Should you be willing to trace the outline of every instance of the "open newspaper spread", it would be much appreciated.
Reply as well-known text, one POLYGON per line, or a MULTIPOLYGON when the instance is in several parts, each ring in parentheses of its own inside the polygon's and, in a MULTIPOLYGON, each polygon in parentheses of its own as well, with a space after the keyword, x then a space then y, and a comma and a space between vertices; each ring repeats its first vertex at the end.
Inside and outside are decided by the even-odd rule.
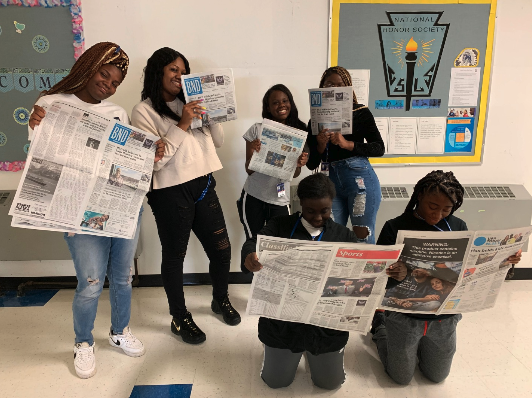
POLYGON ((335 329, 365 333, 369 330, 375 309, 382 300, 387 280, 384 268, 396 262, 403 245, 386 246, 346 243, 321 242, 287 239, 258 235, 257 240, 257 254, 263 267, 261 271, 255 273, 247 306, 247 314, 294 322, 298 322, 335 329))
POLYGON ((121 122, 71 103, 55 101, 50 106, 45 117, 35 133, 24 171, 9 214, 13 216, 12 226, 27 228, 90 234, 132 239, 135 234, 140 207, 151 182, 157 136, 150 134, 121 122))
POLYGON ((212 72, 207 72, 191 74, 182 77, 183 84, 182 86, 186 104, 192 101, 203 100, 202 105, 207 108, 202 120, 198 119, 194 119, 190 128, 197 128, 210 123, 218 123, 225 122, 237 119, 237 109, 233 74, 231 69, 223 69, 212 72))
POLYGON ((353 88, 349 87, 333 87, 327 88, 309 89, 309 97, 312 135, 318 135, 325 127, 330 132, 338 132, 344 135, 352 133, 351 122, 352 124, 353 88))
POLYGON ((254 171, 280 179, 282 181, 291 181, 297 166, 297 161, 303 150, 307 135, 305 131, 299 130, 268 119, 264 119, 261 127, 260 134, 261 148, 259 152, 254 152, 250 161, 248 168, 254 171))
POLYGON ((399 265, 407 268, 407 275, 403 281, 396 286, 387 290, 379 308, 401 312, 429 314, 450 314, 483 310, 493 307, 507 272, 511 265, 508 261, 508 257, 515 255, 527 240, 532 232, 532 227, 497 231, 431 232, 399 231, 396 242, 404 244, 404 248, 399 259, 399 265))

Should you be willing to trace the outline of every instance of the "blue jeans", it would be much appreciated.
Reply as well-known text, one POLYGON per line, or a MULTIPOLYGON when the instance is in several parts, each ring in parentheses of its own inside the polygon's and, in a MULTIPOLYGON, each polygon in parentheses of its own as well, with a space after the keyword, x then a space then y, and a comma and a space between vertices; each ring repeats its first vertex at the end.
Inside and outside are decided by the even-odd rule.
POLYGON ((368 229, 369 235, 364 239, 358 241, 373 244, 375 243, 375 226, 377 213, 381 202, 381 193, 379 180, 372 166, 367 158, 358 156, 331 163, 329 174, 336 188, 336 196, 333 202, 332 212, 334 221, 342 225, 347 225, 348 215, 353 226, 364 227, 368 229))
POLYGON ((122 333, 123 329, 129 324, 131 308, 132 279, 131 274, 134 257, 139 236, 142 208, 139 214, 136 232, 133 239, 112 238, 92 235, 78 234, 70 237, 65 232, 65 238, 73 259, 78 282, 72 306, 73 311, 75 338, 76 343, 86 342, 92 345, 94 341, 92 332, 96 315, 99 297, 103 289, 106 274, 109 280, 109 292, 111 307, 111 326, 114 333, 122 333))

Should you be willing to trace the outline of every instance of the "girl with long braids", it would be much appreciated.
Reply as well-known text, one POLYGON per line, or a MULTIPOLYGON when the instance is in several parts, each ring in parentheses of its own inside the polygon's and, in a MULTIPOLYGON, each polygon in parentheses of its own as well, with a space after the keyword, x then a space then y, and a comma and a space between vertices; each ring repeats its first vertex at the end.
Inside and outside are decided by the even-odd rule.
MULTIPOLYGON (((290 183, 249 169, 249 165, 254 151, 260 151, 261 143, 259 138, 261 123, 254 123, 243 136, 246 142, 246 158, 245 169, 248 175, 240 198, 237 204, 240 220, 243 225, 247 239, 257 235, 258 231, 273 217, 283 215, 289 215, 290 183), (284 194, 278 195, 278 189, 280 185, 284 190, 284 194)), ((306 130, 306 125, 299 119, 297 108, 290 91, 284 84, 276 84, 267 90, 263 98, 262 117, 297 129, 306 130)), ((299 177, 302 168, 307 162, 308 154, 304 151, 298 159, 297 166, 293 177, 299 177)))
POLYGON ((182 86, 182 76, 190 73, 189 63, 183 55, 167 46, 154 52, 144 70, 144 83, 140 102, 132 111, 132 124, 159 136, 167 143, 162 160, 154 165, 153 186, 147 197, 154 215, 162 247, 161 274, 172 317, 171 330, 188 344, 199 344, 206 340, 205 334, 195 323, 185 304, 183 285, 183 265, 191 230, 201 243, 209 259, 209 270, 213 287, 212 311, 223 316, 224 323, 236 326, 241 320, 240 316, 230 303, 228 295, 228 281, 231 258, 231 248, 222 209, 215 188, 216 182, 212 173, 223 168, 215 149, 223 144, 224 136, 221 124, 215 123, 196 129, 189 128, 194 118, 200 119, 205 112, 200 101, 185 102, 182 86))
MULTIPOLYGON (((381 360, 389 376, 399 384, 409 384, 413 376, 418 359, 421 372, 429 379, 436 383, 444 380, 449 374, 456 347, 456 325, 463 316, 459 314, 446 314, 442 315, 390 312, 377 311, 373 319, 371 332, 381 360)), ((452 214, 463 204, 464 189, 452 172, 445 172, 438 170, 428 174, 416 184, 411 198, 403 214, 386 222, 379 236, 377 245, 395 245, 398 230, 427 231, 466 231, 467 227, 464 221, 452 214)), ((387 290, 397 286, 407 275, 406 265, 396 262, 386 271, 389 276, 387 290)), ((434 280, 433 288, 438 290, 440 296, 449 292, 434 280)), ((520 262, 521 252, 507 259, 514 264, 520 262)), ((447 271, 444 263, 435 265, 438 272, 447 271)))
MULTIPOLYGON (((98 300, 103 288, 106 276, 108 277, 111 308, 111 326, 109 334, 109 345, 123 350, 125 354, 135 357, 141 356, 146 352, 142 342, 133 335, 129 327, 132 291, 130 274, 140 230, 141 210, 138 216, 136 234, 133 239, 114 238, 82 234, 65 234, 65 238, 72 256, 78 282, 73 302, 74 330, 75 334, 74 361, 75 371, 80 378, 91 378, 96 372, 96 362, 94 352, 95 343, 92 333, 97 310, 98 300)), ((34 129, 46 115, 46 109, 56 100, 73 103, 129 124, 128 115, 123 108, 106 100, 113 95, 126 76, 129 63, 128 55, 116 43, 102 42, 90 47, 76 62, 68 75, 49 90, 43 92, 35 105, 29 123, 30 140, 34 129)), ((161 157, 165 143, 159 142, 156 161, 161 157)))
MULTIPOLYGON (((385 150, 384 143, 377 127, 373 116, 367 106, 358 103, 353 91, 352 134, 344 135, 338 132, 331 132, 327 129, 322 129, 317 136, 313 136, 310 121, 307 128, 308 134, 307 142, 310 152, 307 167, 313 170, 323 163, 336 187, 337 195, 333 203, 333 216, 335 221, 345 226, 349 216, 354 231, 360 242, 375 244, 375 230, 376 216, 380 205, 381 197, 379 180, 368 159, 370 157, 382 157, 385 150)), ((352 86, 351 76, 347 70, 338 66, 326 69, 322 76, 318 87, 322 88, 352 86)))

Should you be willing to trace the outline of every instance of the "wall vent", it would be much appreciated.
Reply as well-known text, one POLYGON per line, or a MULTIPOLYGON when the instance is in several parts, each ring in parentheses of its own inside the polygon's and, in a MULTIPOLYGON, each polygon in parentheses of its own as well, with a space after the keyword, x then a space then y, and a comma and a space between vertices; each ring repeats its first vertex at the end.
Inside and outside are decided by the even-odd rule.
POLYGON ((395 187, 386 186, 385 187, 381 187, 381 195, 382 199, 384 199, 409 198, 409 195, 405 187, 393 186, 395 187))
POLYGON ((490 199, 516 198, 510 187, 506 186, 464 186, 465 191, 464 198, 490 199))
POLYGON ((9 198, 10 192, 1 192, 0 190, 0 205, 4 205, 4 204, 7 200, 9 198))

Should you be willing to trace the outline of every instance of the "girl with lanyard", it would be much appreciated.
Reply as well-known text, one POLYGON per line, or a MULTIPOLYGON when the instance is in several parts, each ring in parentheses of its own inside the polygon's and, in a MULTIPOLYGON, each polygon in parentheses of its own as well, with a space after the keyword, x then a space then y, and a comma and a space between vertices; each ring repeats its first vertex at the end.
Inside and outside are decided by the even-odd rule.
POLYGON ((215 149, 223 144, 224 134, 221 124, 215 123, 196 129, 189 128, 194 118, 201 119, 205 109, 199 101, 185 102, 182 86, 182 76, 190 73, 189 63, 183 55, 173 49, 167 47, 156 50, 149 59, 144 70, 143 101, 136 105, 132 112, 132 124, 161 137, 166 143, 163 159, 154 166, 152 189, 147 196, 154 215, 162 247, 161 274, 172 317, 171 330, 188 344, 198 344, 206 341, 206 335, 195 323, 185 304, 183 285, 183 265, 191 231, 193 231, 201 243, 209 259, 209 271, 213 287, 212 312, 222 314, 224 322, 230 325, 237 325, 241 320, 240 316, 230 303, 228 296, 228 281, 231 258, 231 248, 221 205, 215 190, 216 182, 212 173, 223 168, 215 149))
MULTIPOLYGON (((341 386, 345 379, 343 363, 344 349, 350 333, 301 323, 277 320, 261 317, 258 326, 259 339, 264 345, 264 358, 261 377, 270 388, 279 388, 289 386, 293 381, 302 353, 306 352, 312 379, 316 386, 326 389, 335 389, 341 386)), ((272 218, 258 234, 284 238, 336 242, 356 242, 356 235, 347 228, 334 222, 331 218, 332 202, 335 196, 334 184, 320 172, 309 176, 300 181, 297 192, 302 208, 302 213, 272 218)), ((245 273, 260 271, 262 267, 256 254, 256 237, 252 237, 243 244, 241 269, 245 273)))
MULTIPOLYGON (((368 107, 358 103, 353 91, 352 134, 344 135, 338 132, 334 133, 324 129, 316 136, 312 134, 310 121, 307 128, 308 134, 307 142, 310 152, 307 167, 312 170, 321 165, 322 172, 328 175, 335 184, 337 195, 333 203, 333 216, 335 221, 346 226, 349 215, 354 231, 361 242, 375 244, 375 229, 376 217, 381 201, 380 183, 368 159, 370 157, 378 157, 383 156, 385 149, 383 141, 374 119, 368 107)), ((352 86, 351 76, 347 70, 338 66, 327 69, 323 74, 318 87, 322 88, 352 86)))
MULTIPOLYGON (((399 384, 409 384, 413 376, 418 359, 421 372, 432 382, 441 382, 448 376, 456 348, 456 325, 462 317, 461 313, 441 315, 402 313, 392 311, 376 312, 373 320, 371 332, 381 360, 389 376, 399 384)), ((377 241, 379 245, 395 245, 398 230, 427 231, 466 231, 467 227, 464 221, 452 214, 463 204, 464 189, 452 173, 439 170, 428 174, 417 183, 411 198, 403 214, 385 223, 377 241)), ((387 289, 397 286, 407 275, 406 265, 395 262, 386 272, 389 277, 387 289)), ((453 273, 444 264, 436 264, 436 272, 453 273)), ((510 257, 509 261, 514 264, 520 261, 521 251, 510 257)))
MULTIPOLYGON (((96 373, 95 344, 92 332, 97 311, 98 300, 103 289, 106 276, 109 280, 109 292, 111 307, 111 327, 109 335, 109 342, 111 346, 122 349, 126 355, 136 357, 141 356, 146 352, 143 343, 133 335, 129 326, 132 290, 130 273, 139 236, 142 209, 141 209, 134 239, 125 239, 83 234, 65 234, 65 238, 72 256, 78 282, 72 306, 73 312, 75 337, 74 356, 75 371, 80 378, 90 378, 96 373)), ((30 140, 34 130, 46 115, 46 110, 56 100, 72 103, 129 124, 129 117, 123 108, 108 101, 126 76, 130 58, 116 43, 104 42, 96 44, 84 52, 73 66, 68 76, 56 84, 49 90, 43 92, 35 105, 29 123, 30 140)), ((88 220, 92 228, 102 229, 108 216, 103 215, 101 220, 88 220)), ((155 162, 161 159, 165 144, 159 140, 155 162)))
MULTIPOLYGON (((245 168, 248 175, 240 198, 237 202, 238 211, 247 239, 257 235, 258 231, 272 218, 279 215, 289 215, 290 183, 249 169, 249 163, 254 152, 259 152, 261 147, 260 134, 261 123, 254 123, 243 136, 246 142, 246 159, 245 168)), ((305 130, 306 126, 298 117, 298 110, 289 89, 282 84, 277 84, 268 89, 263 98, 262 117, 298 129, 305 130)), ((304 151, 298 159, 296 171, 292 177, 299 177, 302 168, 307 162, 308 154, 304 151)), ((289 146, 287 150, 293 150, 289 146)))

